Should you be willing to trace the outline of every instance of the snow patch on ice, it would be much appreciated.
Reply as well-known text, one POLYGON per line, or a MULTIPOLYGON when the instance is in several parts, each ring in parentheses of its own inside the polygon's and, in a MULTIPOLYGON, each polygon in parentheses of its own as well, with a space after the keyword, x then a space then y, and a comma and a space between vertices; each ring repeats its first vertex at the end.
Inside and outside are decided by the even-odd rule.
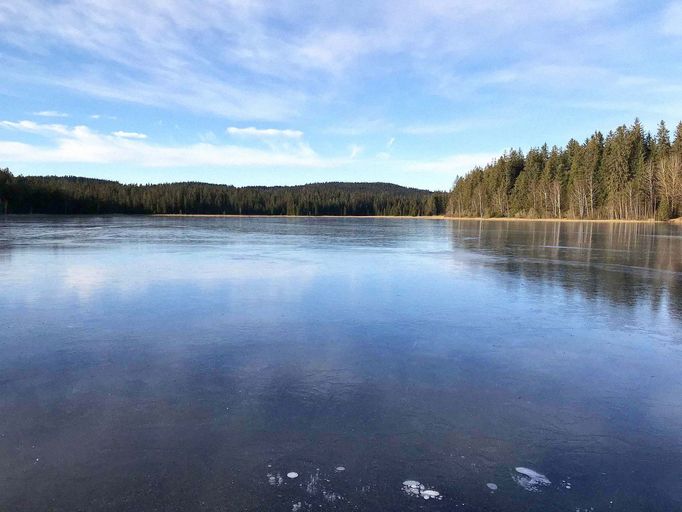
POLYGON ((516 467, 515 469, 518 474, 512 477, 517 484, 529 492, 541 492, 542 487, 550 486, 551 482, 546 476, 528 468, 522 467, 516 467))

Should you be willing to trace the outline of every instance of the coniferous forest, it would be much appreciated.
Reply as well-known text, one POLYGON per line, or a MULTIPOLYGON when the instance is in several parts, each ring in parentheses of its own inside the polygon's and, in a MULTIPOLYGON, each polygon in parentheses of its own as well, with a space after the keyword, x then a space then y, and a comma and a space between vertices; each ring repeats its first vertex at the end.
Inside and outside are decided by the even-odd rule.
POLYGON ((511 150, 487 166, 474 169, 456 181, 448 201, 448 214, 456 216, 487 217, 618 219, 632 220, 645 219, 665 220, 682 215, 682 123, 678 124, 672 141, 665 123, 661 122, 655 135, 645 132, 638 119, 630 126, 621 126, 605 136, 598 131, 581 143, 571 139, 564 148, 543 146, 531 149, 524 155, 520 150, 511 150))
POLYGON ((113 181, 74 177, 55 177, 13 176, 8 169, 0 170, 0 212, 10 213, 75 214, 225 214, 248 215, 344 215, 355 216, 374 215, 419 216, 444 214, 447 202, 447 193, 433 192, 384 183, 326 183, 281 187, 239 187, 201 183, 178 183, 151 185, 126 185, 113 181))
POLYGON ((321 215, 385 215, 408 216, 448 215, 470 217, 575 218, 582 219, 665 220, 682 215, 682 122, 678 124, 673 138, 663 121, 659 124, 655 136, 645 131, 638 119, 630 126, 621 126, 606 135, 596 132, 581 143, 572 138, 564 148, 544 146, 530 149, 525 155, 521 150, 510 150, 496 160, 457 179, 450 193, 433 192, 384 183, 326 183, 278 187, 239 187, 192 182, 149 185, 131 185, 89 178, 43 176, 14 176, 8 169, 0 170, 0 213, 108 214, 113 213, 164 214, 321 215))

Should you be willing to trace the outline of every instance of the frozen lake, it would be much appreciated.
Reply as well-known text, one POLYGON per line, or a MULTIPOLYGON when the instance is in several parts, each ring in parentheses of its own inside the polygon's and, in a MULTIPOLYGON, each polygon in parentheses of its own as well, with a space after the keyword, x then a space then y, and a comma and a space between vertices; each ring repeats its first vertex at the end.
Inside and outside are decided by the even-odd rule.
POLYGON ((682 228, 660 224, 447 221, 406 219, 69 217, 0 217, 0 511, 306 511, 310 510, 405 511, 682 511, 682 228))

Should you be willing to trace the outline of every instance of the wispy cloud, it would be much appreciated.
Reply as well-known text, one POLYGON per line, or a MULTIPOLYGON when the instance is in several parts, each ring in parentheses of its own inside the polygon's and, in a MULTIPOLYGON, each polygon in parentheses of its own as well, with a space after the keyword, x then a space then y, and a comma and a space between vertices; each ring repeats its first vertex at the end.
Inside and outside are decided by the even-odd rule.
POLYGON ((0 121, 0 127, 16 131, 34 134, 50 136, 61 135, 67 135, 73 132, 80 130, 85 127, 77 126, 70 130, 66 125, 60 124, 50 124, 38 123, 28 120, 17 121, 19 122, 3 120, 4 121, 0 121))
POLYGON ((28 163, 35 162, 59 163, 128 164, 144 167, 162 167, 166 168, 211 166, 224 167, 250 167, 257 166, 280 167, 312 167, 321 168, 333 165, 333 161, 320 158, 306 143, 262 149, 233 145, 205 143, 171 146, 152 144, 144 140, 141 134, 132 134, 128 132, 116 132, 112 134, 103 134, 81 125, 75 126, 39 124, 31 121, 0 121, 0 127, 10 130, 40 135, 45 138, 44 144, 31 144, 9 140, 0 140, 0 161, 28 163))
POLYGON ((350 146, 350 159, 354 159, 360 155, 363 151, 364 150, 363 146, 354 144, 350 146))
POLYGON ((214 77, 197 75, 188 71, 184 76, 182 70, 157 70, 150 68, 144 77, 131 76, 122 78, 114 85, 108 77, 106 68, 92 70, 87 76, 54 78, 53 84, 77 90, 91 96, 107 99, 154 106, 166 109, 181 109, 200 114, 211 114, 241 120, 282 120, 297 116, 299 107, 305 97, 294 90, 288 90, 284 86, 281 93, 272 93, 255 88, 233 86, 226 80, 221 80, 214 77))
POLYGON ((339 123, 329 127, 325 131, 326 133, 349 137, 356 137, 376 133, 382 133, 393 129, 394 125, 386 120, 379 118, 368 118, 360 117, 351 121, 339 123))
POLYGON ((65 118, 69 117, 69 114, 53 110, 45 110, 43 111, 33 112, 33 115, 41 117, 65 118))
POLYGON ((291 0, 274 5, 264 0, 196 3, 188 0, 170 0, 152 5, 129 0, 111 2, 67 0, 58 3, 28 0, 0 5, 0 40, 24 53, 24 69, 18 69, 17 77, 35 82, 46 80, 93 96, 171 108, 181 108, 239 119, 264 119, 281 120, 299 114, 311 99, 339 93, 358 66, 372 61, 393 63, 396 56, 401 56, 400 68, 420 69, 420 63, 445 63, 500 47, 495 44, 523 33, 520 43, 537 42, 552 44, 533 30, 549 24, 587 25, 613 9, 616 0, 597 2, 574 0, 570 2, 534 0, 516 3, 488 0, 473 3, 457 0, 447 3, 376 0, 351 10, 336 2, 317 4, 313 10, 305 0, 291 0), (74 66, 62 66, 68 48, 88 56, 74 66))
POLYGON ((49 143, 37 145, 27 136, 4 141, 4 151, 37 163, 40 157, 78 161, 77 146, 88 161, 130 161, 139 152, 142 166, 160 165, 178 150, 180 163, 195 157, 198 162, 277 161, 330 164, 309 148, 308 139, 327 154, 340 155, 357 167, 368 161, 384 169, 408 169, 446 175, 465 157, 436 158, 455 149, 472 156, 491 147, 504 147, 522 133, 565 141, 576 128, 587 133, 600 123, 625 121, 639 115, 645 120, 680 115, 682 70, 677 64, 681 47, 682 1, 656 2, 609 0, 445 1, 369 0, 350 8, 343 1, 268 0, 166 0, 162 2, 80 0, 0 2, 0 68, 4 69, 0 93, 20 99, 14 112, 11 106, 4 115, 13 119, 45 107, 44 101, 27 108, 35 98, 52 98, 49 107, 83 103, 94 120, 112 119, 102 114, 113 111, 126 125, 150 132, 147 139, 116 136, 110 123, 99 131, 86 127, 6 121, 4 129, 45 136, 49 143), (152 140, 162 134, 165 140, 199 140, 202 145, 161 146, 152 140), (450 134, 459 134, 451 146, 443 146, 450 134), (386 144, 390 137, 397 137, 399 145, 386 144), (514 127, 499 128, 500 119, 514 127))
POLYGON ((669 4, 662 15, 662 30, 664 34, 671 36, 682 36, 682 1, 674 1, 669 4))
MULTIPOLYGON (((179 108, 241 119, 281 119, 295 115, 303 95, 282 80, 258 79, 267 73, 248 69, 248 61, 258 61, 258 54, 280 46, 272 35, 267 34, 264 18, 272 13, 260 2, 205 2, 201 8, 189 1, 171 0, 162 4, 144 6, 131 0, 116 2, 89 2, 86 6, 75 0, 67 0, 58 4, 29 0, 20 6, 7 3, 0 5, 0 41, 23 52, 27 56, 22 69, 15 68, 16 78, 24 81, 43 82, 49 78, 50 83, 73 89, 92 96, 170 108, 179 108), (58 63, 69 48, 89 57, 75 65, 63 66, 58 63), (24 21, 20 24, 13 22, 19 17, 24 21), (216 48, 208 53, 205 48, 216 48)), ((274 62, 280 62, 283 70, 288 64, 281 54, 274 62)))
POLYGON ((118 131, 114 131, 116 132, 112 132, 112 135, 116 137, 122 138, 133 139, 146 139, 147 135, 143 133, 134 132, 118 131))
POLYGON ((226 131, 229 135, 260 138, 265 138, 280 137, 294 139, 299 139, 303 137, 303 132, 298 130, 284 129, 276 129, 272 128, 262 129, 251 127, 237 128, 239 127, 228 127, 226 131))

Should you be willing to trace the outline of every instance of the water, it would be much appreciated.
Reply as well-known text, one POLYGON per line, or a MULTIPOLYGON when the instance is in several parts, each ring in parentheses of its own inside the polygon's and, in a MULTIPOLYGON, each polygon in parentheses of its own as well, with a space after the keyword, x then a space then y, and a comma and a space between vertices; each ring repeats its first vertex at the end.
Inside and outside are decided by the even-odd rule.
POLYGON ((682 229, 668 225, 474 222, 379 219, 192 219, 139 217, 71 218, 24 217, 0 219, 0 511, 306 511, 310 510, 407 511, 682 511, 682 229))

